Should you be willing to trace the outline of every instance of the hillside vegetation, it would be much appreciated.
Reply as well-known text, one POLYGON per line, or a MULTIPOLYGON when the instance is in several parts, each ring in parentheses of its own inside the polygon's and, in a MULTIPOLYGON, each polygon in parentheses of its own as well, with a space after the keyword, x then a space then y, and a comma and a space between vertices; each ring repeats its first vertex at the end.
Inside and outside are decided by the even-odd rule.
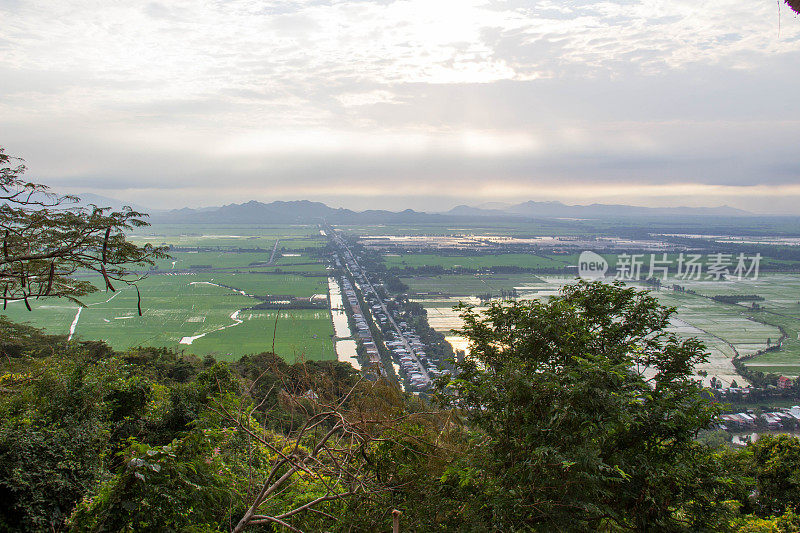
POLYGON ((440 384, 437 394, 427 400, 402 393, 388 383, 365 381, 349 365, 333 362, 288 363, 267 352, 226 364, 158 348, 139 348, 117 353, 100 342, 70 342, 31 327, 0 320, 0 415, 0 526, 7 531, 105 531, 128 530, 189 531, 376 531, 390 528, 392 510, 400 510, 403 531, 796 531, 800 524, 800 441, 790 436, 766 436, 739 451, 716 445, 709 428, 717 411, 691 377, 691 366, 705 357, 701 343, 677 338, 663 330, 672 312, 646 294, 614 285, 581 283, 549 301, 492 305, 484 315, 462 309, 474 356, 459 364, 458 376, 440 384))

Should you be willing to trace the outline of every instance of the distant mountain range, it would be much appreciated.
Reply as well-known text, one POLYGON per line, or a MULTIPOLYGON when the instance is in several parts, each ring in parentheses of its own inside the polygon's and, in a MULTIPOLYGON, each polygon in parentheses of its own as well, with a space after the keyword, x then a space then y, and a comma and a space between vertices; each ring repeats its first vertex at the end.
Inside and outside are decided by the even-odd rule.
POLYGON ((645 217, 698 216, 731 217, 736 216, 753 216, 750 212, 727 206, 713 207, 663 207, 655 208, 624 205, 595 204, 587 205, 568 205, 555 201, 540 202, 534 201, 529 201, 518 204, 503 204, 493 203, 475 207, 462 205, 449 210, 446 214, 462 216, 498 216, 507 215, 520 216, 528 218, 600 218, 645 217))
POLYGON ((368 210, 359 212, 343 208, 332 208, 323 203, 300 200, 298 201, 276 201, 269 203, 251 201, 241 204, 229 204, 221 207, 196 210, 186 208, 157 214, 153 217, 153 221, 179 223, 235 223, 240 224, 259 223, 274 224, 283 223, 296 224, 320 222, 327 222, 332 224, 430 222, 449 220, 450 217, 440 214, 430 214, 409 209, 398 212, 382 210, 368 210))
MULTIPOLYGON (((664 207, 654 208, 625 205, 596 204, 586 205, 568 205, 554 201, 541 202, 529 201, 517 204, 489 203, 474 206, 460 205, 442 213, 429 213, 407 209, 402 211, 374 210, 356 211, 343 208, 332 208, 323 203, 304 200, 263 203, 257 201, 196 209, 186 208, 164 211, 159 211, 136 205, 130 206, 136 210, 150 213, 153 222, 185 223, 226 223, 247 224, 312 223, 325 222, 333 224, 384 223, 422 223, 456 221, 466 221, 472 219, 560 219, 564 220, 585 219, 661 218, 674 217, 713 217, 720 218, 756 216, 749 212, 728 206, 712 207, 664 207)), ((124 202, 111 198, 90 194, 81 194, 81 205, 92 204, 120 209, 124 202)))

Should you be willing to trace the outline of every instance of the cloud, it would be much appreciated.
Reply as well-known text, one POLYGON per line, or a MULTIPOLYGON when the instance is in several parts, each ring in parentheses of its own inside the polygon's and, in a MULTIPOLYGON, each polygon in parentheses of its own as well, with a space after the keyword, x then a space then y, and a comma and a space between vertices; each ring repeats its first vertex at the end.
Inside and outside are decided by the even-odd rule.
POLYGON ((739 0, 582 0, 568 3, 546 0, 255 1, 205 3, 183 0, 144 3, 67 0, 60 2, 0 2, 0 143, 25 158, 39 177, 74 192, 90 189, 109 195, 135 194, 137 202, 159 204, 171 190, 196 203, 242 200, 331 195, 354 205, 375 194, 394 207, 401 196, 413 207, 463 199, 506 199, 520 194, 565 199, 609 192, 652 204, 698 198, 712 205, 727 199, 744 206, 752 186, 765 187, 759 197, 790 195, 785 188, 800 179, 793 139, 800 133, 800 110, 792 103, 800 80, 800 23, 785 10, 779 37, 775 5, 739 0))

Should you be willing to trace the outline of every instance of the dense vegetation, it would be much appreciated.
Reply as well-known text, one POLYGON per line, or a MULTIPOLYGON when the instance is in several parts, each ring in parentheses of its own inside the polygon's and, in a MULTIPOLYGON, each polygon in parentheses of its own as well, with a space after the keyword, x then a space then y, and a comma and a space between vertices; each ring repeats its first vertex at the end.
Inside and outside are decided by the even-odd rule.
POLYGON ((277 524, 291 531, 368 531, 388 529, 392 509, 401 509, 403 530, 480 531, 796 531, 800 524, 800 441, 790 436, 765 436, 743 450, 713 446, 697 438, 712 422, 716 409, 690 375, 692 366, 703 359, 703 346, 693 340, 680 340, 663 330, 671 313, 646 294, 618 286, 586 283, 566 288, 562 296, 543 302, 494 304, 483 316, 464 308, 465 334, 472 342, 472 356, 458 365, 458 376, 441 384, 435 403, 426 403, 383 382, 364 381, 347 365, 333 362, 288 364, 266 352, 227 364, 161 349, 141 348, 117 353, 101 342, 74 342, 1 319, 0 528, 7 531, 75 530, 80 531, 141 530, 180 531, 271 530, 277 524))

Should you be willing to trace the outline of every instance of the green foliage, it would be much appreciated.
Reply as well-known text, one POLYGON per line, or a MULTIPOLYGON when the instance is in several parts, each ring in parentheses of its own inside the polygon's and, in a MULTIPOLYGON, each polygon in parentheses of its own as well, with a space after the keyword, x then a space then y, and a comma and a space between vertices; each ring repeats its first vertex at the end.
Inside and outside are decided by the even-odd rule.
MULTIPOLYGON (((270 352, 246 357, 231 365, 186 356, 168 349, 139 348, 118 354, 102 343, 76 343, 0 320, 11 355, 0 361, 0 531, 231 531, 245 515, 261 487, 289 473, 296 461, 310 457, 319 436, 343 421, 331 446, 256 507, 254 515, 280 516, 322 497, 314 510, 289 515, 292 525, 304 531, 370 531, 387 529, 389 510, 402 510, 403 531, 667 531, 798 532, 800 500, 800 441, 790 436, 764 436, 743 450, 734 449, 723 435, 710 430, 715 410, 691 375, 692 367, 705 358, 701 343, 679 339, 665 330, 672 312, 646 294, 614 285, 581 283, 547 302, 494 303, 484 315, 463 309, 472 352, 437 396, 452 409, 443 411, 384 382, 361 381, 351 367, 330 361, 289 365, 270 352), (331 418, 305 435, 297 429, 320 415, 331 418), (355 498, 337 499, 362 482, 355 498)), ((252 529, 273 530, 263 519, 253 519, 252 529)))
POLYGON ((100 375, 80 363, 68 360, 42 360, 30 365, 26 372, 6 373, 2 379, 5 391, 0 398, 0 411, 2 418, 0 429, 0 485, 3 496, 0 506, 0 520, 8 530, 38 530, 56 528, 70 512, 75 501, 105 474, 105 460, 112 424, 103 422, 105 415, 103 405, 95 401, 106 389, 100 375))
POLYGON ((368 531, 380 529, 387 515, 387 510, 398 509, 403 512, 403 529, 411 531, 454 531, 465 525, 459 510, 465 507, 464 500, 457 499, 462 493, 452 491, 448 485, 441 482, 441 477, 450 464, 459 460, 468 444, 461 429, 451 423, 450 413, 432 413, 424 402, 404 394, 394 387, 384 382, 378 382, 371 390, 372 394, 359 395, 355 402, 365 413, 380 413, 396 422, 376 441, 365 452, 368 469, 376 475, 376 480, 383 490, 348 501, 342 514, 347 519, 336 525, 336 531, 368 531), (412 418, 403 416, 415 412, 412 418))
POLYGON ((196 428, 168 445, 154 447, 132 440, 121 454, 125 464, 115 476, 92 491, 78 506, 70 520, 70 527, 82 531, 217 531, 229 528, 232 520, 244 511, 245 493, 247 488, 246 459, 241 453, 244 448, 235 430, 226 428, 204 429, 196 428))
POLYGON ((494 523, 504 530, 571 526, 580 529, 592 529, 607 524, 640 529, 680 530, 693 518, 680 517, 715 480, 703 480, 702 464, 708 459, 708 449, 693 440, 698 430, 710 425, 715 409, 700 396, 701 389, 690 377, 694 365, 705 360, 703 346, 695 340, 682 340, 665 331, 674 310, 661 307, 654 297, 617 284, 585 283, 565 287, 562 295, 545 302, 493 303, 483 316, 464 306, 464 334, 471 342, 471 356, 459 365, 460 373, 443 391, 445 400, 462 410, 469 424, 486 435, 473 460, 482 474, 465 478, 482 486, 482 505, 490 511, 494 523))
POLYGON ((730 531, 737 533, 795 533, 800 532, 800 517, 789 509, 783 514, 776 517, 766 519, 751 515, 746 515, 735 519, 731 524, 730 531))
POLYGON ((6 530, 46 530, 59 529, 72 510, 76 502, 119 469, 122 459, 119 452, 128 448, 129 439, 141 439, 159 444, 184 435, 215 395, 238 388, 238 382, 224 367, 212 366, 191 385, 164 380, 165 384, 154 382, 155 375, 172 375, 183 366, 182 359, 175 357, 172 370, 163 365, 157 368, 131 364, 128 359, 145 364, 154 358, 164 361, 165 353, 144 359, 140 353, 97 358, 98 353, 106 354, 107 350, 96 346, 62 345, 63 339, 34 334, 31 341, 51 340, 50 349, 36 350, 37 355, 55 350, 56 356, 8 359, 0 379, 0 492, 3 496, 0 506, 0 522, 6 530))
POLYGON ((7 358, 16 358, 26 353, 37 356, 52 355, 57 347, 62 347, 66 340, 66 336, 46 335, 36 328, 28 325, 11 322, 5 315, 0 315, 0 356, 7 358))
POLYGON ((0 527, 5 530, 21 530, 36 531, 57 529, 69 514, 75 502, 102 477, 104 464, 102 453, 106 439, 103 430, 90 421, 75 421, 70 424, 56 425, 6 424, 0 431, 0 527))
MULTIPOLYGON (((2 322, 14 335, 15 357, 4 359, 0 371, 0 529, 12 531, 60 530, 71 515, 70 528, 77 530, 153 530, 196 531, 229 530, 247 508, 250 492, 268 472, 275 455, 268 447, 246 436, 225 413, 251 413, 256 399, 265 400, 274 429, 287 430, 300 424, 308 412, 283 409, 281 395, 309 393, 336 400, 345 396, 357 382, 351 366, 334 363, 312 363, 289 366, 271 353, 249 357, 234 365, 202 360, 160 348, 139 348, 119 354, 101 343, 66 343, 63 337, 50 337, 33 328, 2 322)), ((296 483, 271 500, 264 510, 281 510, 304 503, 325 491, 320 479, 306 479, 301 475, 296 483)), ((281 433, 268 432, 279 450, 289 442, 281 433)), ((300 522, 316 530, 320 518, 304 516, 300 522)), ((341 502, 327 502, 321 508, 339 512, 341 502)), ((250 428, 259 428, 256 418, 245 416, 250 428)), ((264 404, 257 413, 266 414, 264 404)))
POLYGON ((763 435, 748 449, 751 459, 751 472, 755 482, 755 508, 758 513, 763 516, 778 514, 788 509, 795 513, 800 512, 800 440, 792 436, 786 435, 763 435))

